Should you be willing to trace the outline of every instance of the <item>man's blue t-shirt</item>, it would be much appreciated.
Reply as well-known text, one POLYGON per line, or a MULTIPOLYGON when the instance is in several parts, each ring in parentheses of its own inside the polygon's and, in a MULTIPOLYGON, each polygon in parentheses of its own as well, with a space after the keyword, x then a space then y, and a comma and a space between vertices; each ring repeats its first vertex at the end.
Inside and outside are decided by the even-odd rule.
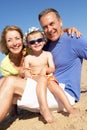
POLYGON ((87 39, 82 36, 80 38, 76 38, 76 36, 72 37, 66 33, 64 33, 57 42, 51 43, 50 42, 48 49, 46 49, 52 52, 55 65, 56 69, 54 74, 58 81, 64 83, 66 85, 65 89, 68 93, 74 97, 75 97, 75 100, 78 101, 80 97, 80 86, 81 76, 82 62, 83 58, 86 59, 87 59, 87 39))

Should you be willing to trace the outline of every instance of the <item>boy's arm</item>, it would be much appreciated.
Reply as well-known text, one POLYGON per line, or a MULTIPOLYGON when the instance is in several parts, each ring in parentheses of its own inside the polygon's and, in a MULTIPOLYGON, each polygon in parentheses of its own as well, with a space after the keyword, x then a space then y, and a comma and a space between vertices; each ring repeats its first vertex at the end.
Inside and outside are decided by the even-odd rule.
POLYGON ((47 55, 48 57, 48 66, 46 72, 46 74, 50 74, 54 72, 55 71, 55 67, 52 54, 51 54, 49 51, 47 55))
POLYGON ((29 58, 27 57, 25 57, 23 67, 21 71, 21 76, 26 79, 26 78, 31 77, 31 75, 29 65, 29 58))

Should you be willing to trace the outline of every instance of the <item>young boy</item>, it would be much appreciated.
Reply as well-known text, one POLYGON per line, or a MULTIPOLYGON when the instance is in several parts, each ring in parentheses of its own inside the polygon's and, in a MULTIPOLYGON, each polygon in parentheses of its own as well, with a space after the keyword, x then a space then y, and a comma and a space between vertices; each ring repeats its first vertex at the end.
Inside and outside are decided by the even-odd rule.
POLYGON ((36 28, 32 29, 31 27, 30 31, 31 30, 27 35, 26 37, 27 45, 32 51, 32 53, 26 56, 24 61, 24 65, 25 71, 24 70, 25 78, 27 78, 29 77, 37 81, 37 86, 36 90, 39 103, 40 107, 40 112, 41 114, 48 123, 54 122, 54 120, 55 120, 48 107, 47 98, 46 94, 47 88, 52 92, 55 97, 55 98, 59 99, 66 109, 70 114, 75 114, 75 111, 70 104, 67 97, 66 96, 63 90, 59 85, 59 83, 58 83, 53 75, 53 73, 55 70, 54 62, 53 61, 52 54, 50 52, 42 50, 44 46, 46 43, 46 37, 45 39, 44 34, 38 29, 36 28))

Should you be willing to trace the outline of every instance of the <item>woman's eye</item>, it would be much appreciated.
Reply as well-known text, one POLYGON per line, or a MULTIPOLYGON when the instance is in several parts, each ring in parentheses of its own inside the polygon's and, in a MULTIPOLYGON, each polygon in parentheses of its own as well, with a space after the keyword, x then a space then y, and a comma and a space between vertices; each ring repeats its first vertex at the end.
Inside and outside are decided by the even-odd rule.
POLYGON ((15 39, 19 40, 22 38, 18 37, 15 39))
POLYGON ((7 40, 7 42, 10 42, 12 40, 7 40))

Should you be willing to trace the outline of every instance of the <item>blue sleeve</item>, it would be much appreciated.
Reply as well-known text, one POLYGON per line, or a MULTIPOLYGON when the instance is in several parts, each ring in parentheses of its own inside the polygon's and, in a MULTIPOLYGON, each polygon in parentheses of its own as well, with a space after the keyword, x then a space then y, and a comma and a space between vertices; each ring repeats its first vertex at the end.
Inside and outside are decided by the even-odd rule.
POLYGON ((73 50, 77 56, 78 57, 82 59, 82 58, 87 59, 87 38, 82 36, 81 37, 77 39, 75 36, 74 39, 75 41, 72 40, 73 44, 72 42, 73 50))

